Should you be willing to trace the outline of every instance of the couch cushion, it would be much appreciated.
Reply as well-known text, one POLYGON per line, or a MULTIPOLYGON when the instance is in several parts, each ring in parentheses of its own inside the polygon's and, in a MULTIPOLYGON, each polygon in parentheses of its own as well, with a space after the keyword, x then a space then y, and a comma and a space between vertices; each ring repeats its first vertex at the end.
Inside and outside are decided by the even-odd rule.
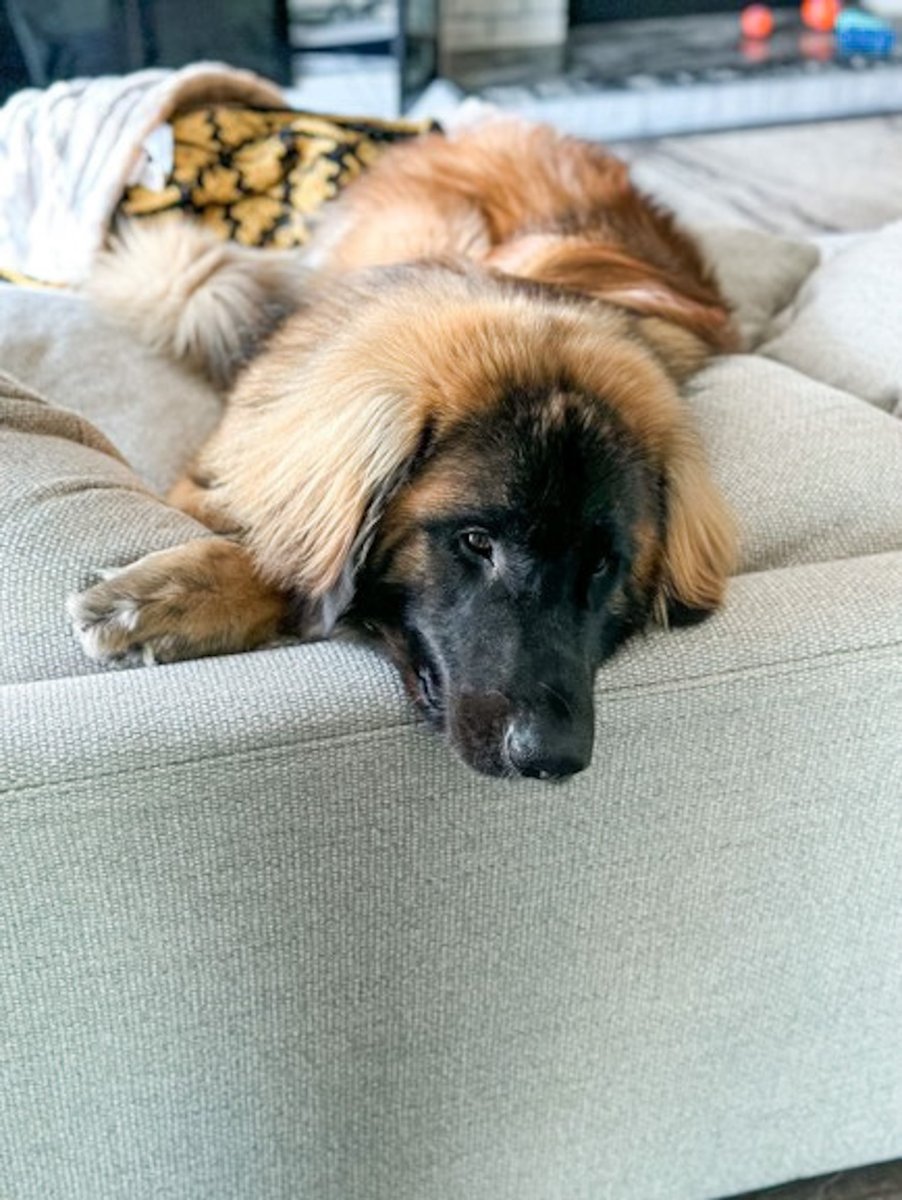
MULTIPOLYGON (((102 434, 89 422, 70 411, 51 406, 7 376, 0 374, 0 667, 0 684, 81 674, 104 669, 87 658, 69 631, 65 610, 66 596, 94 581, 98 567, 127 563, 155 549, 162 549, 205 534, 202 527, 149 492, 102 434)), ((140 412, 141 397, 125 391, 129 365, 119 377, 133 413, 140 412)), ((91 400, 91 384, 71 390, 70 397, 85 391, 91 400)))
POLYGON ((478 777, 413 722, 389 666, 353 647, 329 644, 0 689, 0 957, 3 964, 3 1195, 11 1200, 287 1200, 701 1200, 898 1153, 902 1034, 902 760, 896 751, 902 718, 902 554, 747 576, 737 580, 728 610, 700 628, 641 639, 598 675, 595 766, 562 786, 478 777))
POLYGON ((84 300, 70 294, 0 285, 0 369, 18 378, 55 405, 72 408, 105 433, 149 486, 163 492, 178 477, 187 461, 214 428, 220 416, 221 399, 200 377, 146 349, 130 333, 102 316, 84 300))
POLYGON ((819 262, 820 252, 813 243, 786 239, 752 229, 725 227, 712 227, 692 230, 732 307, 744 348, 751 350, 770 332, 772 319, 793 300, 800 288, 819 262))
POLYGON ((878 232, 862 236, 838 247, 808 278, 791 304, 775 318, 767 341, 761 347, 761 352, 824 382, 849 391, 879 407, 902 416, 902 339, 899 328, 900 300, 902 296, 902 222, 895 222, 878 232))
POLYGON ((794 370, 758 356, 735 356, 715 362, 690 384, 689 400, 704 440, 712 468, 739 519, 742 540, 741 571, 755 571, 902 549, 902 422, 848 394, 816 382, 794 370))

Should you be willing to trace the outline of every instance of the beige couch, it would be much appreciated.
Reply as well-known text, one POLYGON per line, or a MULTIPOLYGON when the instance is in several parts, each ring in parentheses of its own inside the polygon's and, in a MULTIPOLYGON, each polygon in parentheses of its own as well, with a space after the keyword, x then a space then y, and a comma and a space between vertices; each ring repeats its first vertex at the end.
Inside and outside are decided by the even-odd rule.
POLYGON ((155 500, 142 482, 164 487, 216 418, 218 399, 196 380, 153 358, 70 296, 0 289, 0 368, 20 379, 0 386, 0 1196, 31 1200, 698 1200, 902 1154, 902 338, 902 228, 854 241, 819 267, 811 249, 748 234, 712 234, 708 241, 755 352, 713 365, 693 385, 691 398, 718 476, 741 518, 745 554, 725 611, 699 628, 637 639, 598 674, 598 744, 592 769, 563 786, 488 781, 470 772, 413 720, 391 670, 370 652, 344 645, 288 646, 237 657, 139 669, 102 669, 84 658, 64 622, 64 598, 101 568, 181 540, 196 527, 155 500))

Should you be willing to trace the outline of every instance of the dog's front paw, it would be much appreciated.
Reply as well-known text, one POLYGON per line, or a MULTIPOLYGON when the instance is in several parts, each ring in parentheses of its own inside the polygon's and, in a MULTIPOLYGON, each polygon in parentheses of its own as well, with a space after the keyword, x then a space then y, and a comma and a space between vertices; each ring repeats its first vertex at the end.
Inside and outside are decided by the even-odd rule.
POLYGON ((86 590, 69 597, 66 607, 74 631, 85 653, 100 662, 152 663, 170 661, 186 656, 184 647, 180 647, 179 622, 185 617, 183 608, 155 572, 148 572, 141 561, 129 568, 98 570, 99 582, 86 590))
POLYGON ((286 610, 286 596, 259 578, 246 549, 227 538, 218 537, 201 539, 149 555, 126 568, 100 572, 100 581, 67 601, 67 612, 84 651, 94 660, 156 663, 245 650, 272 641, 278 636, 286 610))

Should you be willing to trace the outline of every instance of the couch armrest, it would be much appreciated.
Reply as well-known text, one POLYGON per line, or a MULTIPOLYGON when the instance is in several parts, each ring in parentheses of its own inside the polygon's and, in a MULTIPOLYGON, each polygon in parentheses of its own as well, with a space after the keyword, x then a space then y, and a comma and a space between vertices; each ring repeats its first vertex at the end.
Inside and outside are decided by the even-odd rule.
POLYGON ((0 985, 6 1042, 0 1105, 5 1187, 18 1200, 171 1197, 354 1200, 528 1200, 615 1195, 623 1200, 693 1200, 897 1155, 902 1149, 902 816, 902 553, 739 577, 726 611, 696 630, 653 635, 629 647, 598 675, 598 744, 592 769, 561 786, 484 780, 456 762, 440 740, 414 726, 391 670, 368 652, 335 643, 0 688, 0 985))
MULTIPOLYGON (((0 753, 6 786, 57 788, 67 779, 101 779, 116 772, 158 771, 171 758, 184 765, 207 758, 260 753, 277 744, 303 748, 384 736, 417 759, 428 760, 435 769, 453 757, 445 745, 416 726, 393 670, 374 652, 344 642, 274 648, 243 655, 201 659, 159 667, 105 668, 97 674, 0 687, 0 753)), ((902 653, 902 554, 898 552, 740 576, 732 581, 727 608, 696 629, 653 633, 636 638, 599 672, 596 688, 600 746, 603 750, 608 714, 623 697, 631 701, 648 694, 704 691, 734 677, 778 678, 817 671, 822 662, 845 656, 865 659, 902 653)), ((442 777, 471 790, 491 790, 507 796, 532 784, 490 783, 455 763, 441 768, 442 777)), ((591 771, 571 784, 578 791, 599 786, 591 771)), ((374 783, 372 771, 364 763, 360 783, 374 783)))

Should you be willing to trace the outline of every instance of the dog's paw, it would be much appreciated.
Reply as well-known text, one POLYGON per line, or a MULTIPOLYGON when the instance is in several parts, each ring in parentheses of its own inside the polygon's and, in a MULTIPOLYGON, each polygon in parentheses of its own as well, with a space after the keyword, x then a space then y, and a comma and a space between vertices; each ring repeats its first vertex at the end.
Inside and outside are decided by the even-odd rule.
POLYGON ((279 634, 286 607, 285 596, 257 578, 246 549, 225 538, 207 538, 153 553, 127 567, 96 572, 100 578, 92 587, 68 598, 67 610, 73 629, 86 654, 97 661, 153 664, 245 650, 271 641, 279 634))
POLYGON ((97 661, 148 665, 191 657, 202 651, 191 648, 184 629, 186 610, 185 599, 176 581, 164 579, 142 560, 129 567, 98 569, 98 582, 84 591, 69 597, 66 608, 74 632, 86 654, 97 661))

